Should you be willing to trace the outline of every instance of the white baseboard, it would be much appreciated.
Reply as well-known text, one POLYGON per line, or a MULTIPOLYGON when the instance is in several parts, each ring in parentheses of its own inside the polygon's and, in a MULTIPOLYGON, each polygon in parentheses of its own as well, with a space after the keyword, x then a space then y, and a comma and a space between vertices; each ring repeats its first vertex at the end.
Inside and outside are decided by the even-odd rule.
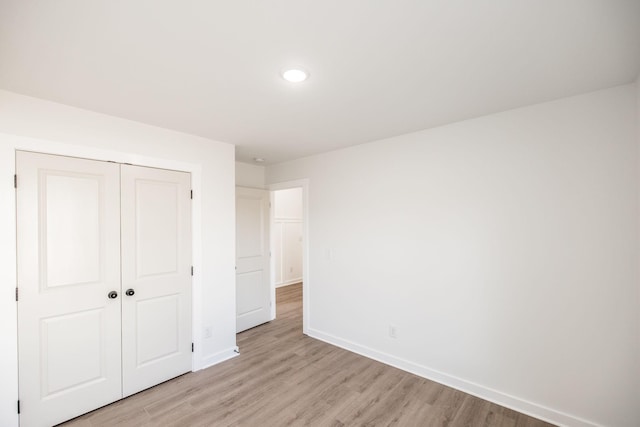
POLYGON ((235 357, 239 355, 239 351, 237 346, 221 351, 212 355, 207 356, 202 359, 202 364, 200 369, 205 369, 235 357))
POLYGON ((342 348, 352 352, 425 378, 497 404, 545 421, 561 426, 590 427, 603 427, 596 423, 538 404, 444 373, 394 356, 317 330, 309 327, 308 336, 342 348))
POLYGON ((287 286, 300 283, 304 280, 303 279, 302 277, 294 279, 285 282, 277 283, 276 283, 275 287, 278 288, 287 286))

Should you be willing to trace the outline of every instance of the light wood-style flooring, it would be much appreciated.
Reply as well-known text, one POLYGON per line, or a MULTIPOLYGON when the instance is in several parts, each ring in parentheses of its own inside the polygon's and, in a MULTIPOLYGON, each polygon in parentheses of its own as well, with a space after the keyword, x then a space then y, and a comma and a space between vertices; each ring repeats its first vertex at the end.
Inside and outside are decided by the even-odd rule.
POLYGON ((277 290, 277 320, 238 334, 240 356, 205 370, 187 374, 75 419, 63 425, 67 427, 111 426, 287 426, 291 425, 330 426, 550 426, 544 422, 425 379, 302 335, 302 285, 291 285, 277 290))

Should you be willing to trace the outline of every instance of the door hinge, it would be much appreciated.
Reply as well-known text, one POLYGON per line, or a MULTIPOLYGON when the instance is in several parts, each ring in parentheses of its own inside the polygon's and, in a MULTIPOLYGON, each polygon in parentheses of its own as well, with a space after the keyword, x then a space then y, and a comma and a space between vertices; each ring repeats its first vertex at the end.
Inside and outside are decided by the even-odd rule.
POLYGON ((194 344, 192 341, 191 351, 194 352, 194 344))
POLYGON ((194 268, 195 267, 191 266, 191 276, 195 275, 194 274, 194 268))
POLYGON ((17 174, 14 174, 14 188, 17 189, 17 174))
POLYGON ((191 190, 190 193, 190 198, 193 199, 193 190, 191 190))
POLYGON ((15 292, 15 298, 16 302, 17 302, 19 298, 19 294, 18 287, 16 287, 15 292))
POLYGON ((17 412, 19 415, 21 411, 20 410, 20 400, 18 400, 17 403, 17 412))

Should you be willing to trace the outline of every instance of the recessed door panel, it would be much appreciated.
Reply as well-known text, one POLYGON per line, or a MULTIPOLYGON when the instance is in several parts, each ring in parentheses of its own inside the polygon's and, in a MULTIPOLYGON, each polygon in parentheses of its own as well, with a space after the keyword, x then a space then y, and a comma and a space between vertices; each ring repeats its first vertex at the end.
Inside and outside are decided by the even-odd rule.
POLYGON ((190 174, 181 172, 126 165, 121 165, 122 189, 122 289, 123 395, 127 396, 191 370, 191 223, 190 174))
POLYGON ((179 234, 179 211, 178 200, 179 186, 172 182, 159 182, 140 179, 135 181, 136 255, 136 274, 138 278, 154 275, 177 273, 178 268, 179 234))
POLYGON ((262 308, 264 304, 263 299, 263 288, 262 272, 261 270, 244 273, 237 275, 236 283, 237 289, 237 312, 238 318, 241 318, 251 314, 262 308))
POLYGON ((121 398, 121 327, 120 300, 107 297, 110 291, 120 292, 120 205, 119 166, 111 163, 23 152, 16 153, 17 188, 17 246, 19 365, 21 412, 21 426, 52 426, 121 398))
MULTIPOLYGON (((237 196, 236 205, 237 224, 241 225, 237 229, 237 240, 242 243, 237 248, 237 257, 241 259, 260 257, 264 256, 264 228, 265 208, 262 194, 251 196, 241 194, 237 196)), ((264 190, 255 190, 259 192, 264 190)))
POLYGON ((46 288, 69 285, 99 282, 101 277, 101 253, 104 249, 101 244, 101 237, 100 196, 104 186, 102 175, 68 174, 64 175, 59 172, 43 170, 40 174, 40 190, 44 203, 40 203, 40 217, 41 243, 47 246, 40 253, 43 258, 41 264, 45 271, 43 285, 46 288))
POLYGON ((265 190, 237 187, 236 192, 236 306, 237 310, 236 325, 236 331, 240 332, 271 320, 271 312, 270 308, 271 300, 269 276, 269 248, 268 244, 269 222, 269 193, 265 190))
POLYGON ((137 358, 136 362, 138 367, 174 355, 180 351, 179 343, 181 330, 180 325, 180 295, 176 294, 137 301, 136 308, 137 358))
POLYGON ((51 398, 60 393, 70 393, 98 382, 106 380, 105 373, 106 362, 103 351, 105 334, 104 309, 95 309, 76 313, 70 313, 41 320, 41 359, 42 385, 41 390, 43 398, 51 398))

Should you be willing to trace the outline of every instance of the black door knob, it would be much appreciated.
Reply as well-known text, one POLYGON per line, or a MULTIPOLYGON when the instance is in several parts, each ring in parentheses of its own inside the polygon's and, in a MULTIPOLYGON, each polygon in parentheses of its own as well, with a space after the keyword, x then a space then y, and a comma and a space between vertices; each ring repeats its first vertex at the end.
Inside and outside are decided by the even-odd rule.
POLYGON ((135 292, 133 289, 129 289, 125 291, 125 294, 128 296, 132 296, 136 293, 135 292))
POLYGON ((116 291, 112 291, 108 293, 108 298, 113 299, 117 298, 118 294, 116 291))

